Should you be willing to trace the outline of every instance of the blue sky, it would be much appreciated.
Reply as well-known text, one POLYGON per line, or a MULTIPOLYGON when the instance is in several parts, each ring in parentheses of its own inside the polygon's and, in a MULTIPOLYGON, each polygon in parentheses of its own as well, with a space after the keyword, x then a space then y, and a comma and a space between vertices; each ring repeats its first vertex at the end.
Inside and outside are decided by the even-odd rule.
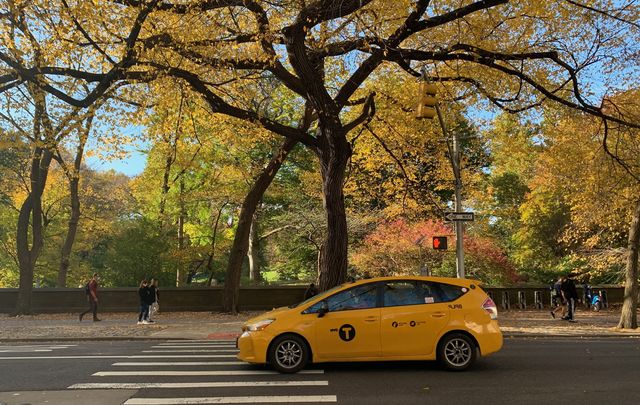
POLYGON ((127 157, 123 159, 112 159, 108 161, 96 156, 87 158, 85 162, 91 169, 99 171, 115 170, 116 171, 124 174, 130 177, 136 176, 142 172, 146 163, 146 154, 136 147, 127 147, 127 157))

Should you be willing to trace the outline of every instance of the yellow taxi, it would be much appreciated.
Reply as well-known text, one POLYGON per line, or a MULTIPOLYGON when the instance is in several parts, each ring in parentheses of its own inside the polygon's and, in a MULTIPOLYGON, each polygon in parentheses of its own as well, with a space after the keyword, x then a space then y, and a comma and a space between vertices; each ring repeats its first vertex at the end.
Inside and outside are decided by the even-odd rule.
POLYGON ((302 369, 309 363, 354 361, 409 360, 439 360, 448 370, 463 370, 472 365, 478 356, 486 356, 501 349, 503 338, 497 322, 497 309, 495 303, 481 288, 477 280, 418 276, 412 277, 385 277, 368 279, 341 285, 293 306, 276 309, 249 320, 244 325, 236 343, 239 349, 238 359, 250 363, 271 365, 274 369, 284 373, 293 373, 302 369))

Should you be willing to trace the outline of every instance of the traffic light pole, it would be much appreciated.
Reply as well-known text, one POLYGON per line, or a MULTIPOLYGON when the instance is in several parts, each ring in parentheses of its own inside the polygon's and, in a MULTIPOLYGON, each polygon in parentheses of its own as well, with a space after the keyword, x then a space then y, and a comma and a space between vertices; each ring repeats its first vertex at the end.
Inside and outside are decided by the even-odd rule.
MULTIPOLYGON (((454 131, 453 136, 453 148, 448 139, 448 132, 439 106, 436 103, 435 107, 440 125, 442 129, 449 153, 455 180, 455 212, 463 212, 461 192, 462 186, 460 167, 460 159, 459 138, 458 133, 454 131)), ((456 269, 458 278, 465 278, 464 257, 464 252, 463 235, 464 229, 462 221, 454 221, 456 237, 456 269)))

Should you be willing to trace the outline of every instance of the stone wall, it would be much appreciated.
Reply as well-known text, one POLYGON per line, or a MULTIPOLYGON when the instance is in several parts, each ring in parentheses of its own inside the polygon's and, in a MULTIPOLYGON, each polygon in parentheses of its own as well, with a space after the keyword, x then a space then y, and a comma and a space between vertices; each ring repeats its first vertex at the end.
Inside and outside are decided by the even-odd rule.
MULTIPOLYGON (((200 288, 160 288, 160 303, 162 311, 217 311, 221 309, 223 287, 200 288)), ((286 306, 302 301, 306 286, 292 286, 290 287, 246 287, 240 289, 240 310, 266 310, 282 306, 286 306)), ((87 307, 86 297, 83 289, 39 288, 33 290, 32 305, 33 313, 54 313, 79 312, 87 307)), ((523 297, 527 308, 534 308, 536 294, 540 298, 544 307, 548 307, 550 302, 550 292, 547 286, 538 287, 513 287, 507 288, 483 287, 492 297, 499 308, 506 309, 507 301, 510 309, 521 307, 523 297)), ((137 288, 100 288, 99 293, 99 312, 137 312, 139 305, 137 288)), ((14 312, 18 289, 0 289, 0 313, 9 313, 14 312)), ((596 293, 601 289, 606 291, 609 303, 614 304, 622 303, 624 288, 615 286, 593 287, 596 293)), ((582 290, 579 285, 579 296, 582 296, 582 290)))

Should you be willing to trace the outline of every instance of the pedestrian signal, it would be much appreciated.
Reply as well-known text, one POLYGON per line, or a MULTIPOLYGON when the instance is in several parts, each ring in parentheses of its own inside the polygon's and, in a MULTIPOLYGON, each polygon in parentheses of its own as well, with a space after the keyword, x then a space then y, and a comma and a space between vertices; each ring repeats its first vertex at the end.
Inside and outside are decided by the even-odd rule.
POLYGON ((417 105, 416 116, 418 118, 433 119, 436 115, 436 111, 435 107, 437 102, 436 95, 437 87, 433 84, 425 82, 421 82, 419 88, 418 107, 417 105))
POLYGON ((434 236, 433 239, 432 245, 434 250, 447 250, 447 237, 445 236, 434 236))

